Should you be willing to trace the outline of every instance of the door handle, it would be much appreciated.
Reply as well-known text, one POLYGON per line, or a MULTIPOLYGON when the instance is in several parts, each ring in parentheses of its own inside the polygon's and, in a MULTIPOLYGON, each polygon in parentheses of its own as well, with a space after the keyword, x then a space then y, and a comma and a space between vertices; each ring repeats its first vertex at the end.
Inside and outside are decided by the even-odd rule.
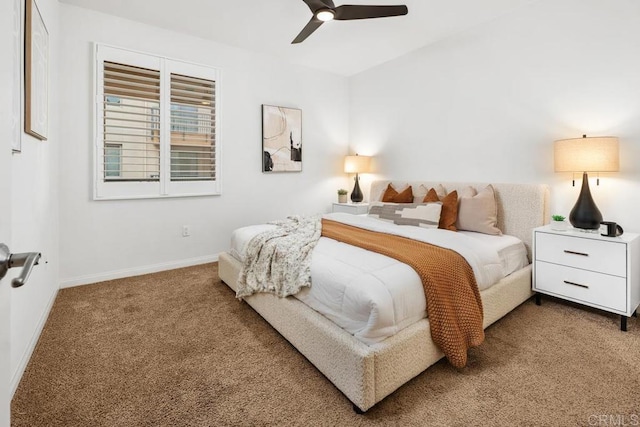
POLYGON ((12 255, 9 249, 5 244, 0 244, 0 279, 2 279, 10 268, 19 267, 23 267, 19 277, 14 278, 11 283, 11 286, 15 288, 23 286, 28 279, 34 266, 39 264, 41 254, 37 252, 21 253, 12 255))

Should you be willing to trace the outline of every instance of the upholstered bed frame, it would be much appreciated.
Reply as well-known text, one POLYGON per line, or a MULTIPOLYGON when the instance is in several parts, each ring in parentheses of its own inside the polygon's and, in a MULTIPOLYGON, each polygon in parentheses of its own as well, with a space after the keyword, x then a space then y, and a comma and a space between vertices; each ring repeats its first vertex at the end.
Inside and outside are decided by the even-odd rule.
MULTIPOLYGON (((428 319, 422 319, 382 342, 372 345, 366 345, 325 317, 293 297, 279 298, 271 294, 261 293, 245 298, 246 302, 268 322, 312 363, 354 404, 354 408, 364 412, 444 356, 432 341, 428 319)), ((498 204, 498 226, 504 233, 518 237, 525 243, 531 260, 532 229, 547 222, 548 214, 548 188, 543 185, 515 184, 493 184, 498 204)), ((484 310, 484 327, 489 326, 519 305, 531 296, 531 266, 529 265, 503 279, 491 287, 481 292, 484 310)), ((227 253, 222 253, 219 258, 219 276, 232 289, 236 289, 241 263, 227 253)), ((428 188, 442 184, 448 192, 471 186, 481 191, 487 184, 480 183, 409 182, 413 187, 416 199, 421 201, 428 188)), ((379 200, 389 181, 375 181, 371 186, 370 200, 379 200)), ((404 188, 408 182, 393 182, 395 188, 404 188)))

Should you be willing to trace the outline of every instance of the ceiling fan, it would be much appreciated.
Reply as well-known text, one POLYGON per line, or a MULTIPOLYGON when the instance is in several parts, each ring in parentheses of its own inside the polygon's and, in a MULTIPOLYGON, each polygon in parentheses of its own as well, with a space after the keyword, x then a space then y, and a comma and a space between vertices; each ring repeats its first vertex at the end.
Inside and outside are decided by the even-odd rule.
POLYGON ((303 0, 312 11, 313 16, 309 22, 292 42, 293 45, 302 42, 321 26, 324 22, 334 20, 352 20, 399 16, 408 14, 408 9, 405 5, 387 6, 345 5, 336 7, 333 0, 303 0))

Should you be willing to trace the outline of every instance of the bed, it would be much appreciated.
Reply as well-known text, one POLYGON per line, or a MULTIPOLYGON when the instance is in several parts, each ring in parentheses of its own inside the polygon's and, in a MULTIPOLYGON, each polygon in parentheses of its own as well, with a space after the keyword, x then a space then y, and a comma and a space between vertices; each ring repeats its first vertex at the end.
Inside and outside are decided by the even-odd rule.
MULTIPOLYGON (((266 320, 311 362, 353 403, 356 410, 366 411, 408 381, 442 358, 443 354, 431 338, 429 320, 425 318, 411 322, 392 335, 383 339, 357 337, 297 298, 292 297, 282 298, 266 293, 259 293, 245 298, 246 302, 266 320)), ((545 223, 548 216, 548 188, 543 185, 517 184, 493 184, 498 210, 498 227, 504 234, 516 237, 524 243, 529 261, 531 260, 531 247, 532 229, 545 223)), ((487 327, 512 310, 531 296, 531 266, 527 265, 511 273, 480 293, 484 310, 483 327, 487 327)), ((219 258, 219 277, 230 287, 236 291, 242 265, 236 254, 222 253, 219 258)), ((397 182, 391 184, 399 188, 409 185, 413 186, 415 200, 421 200, 427 189, 441 185, 449 192, 455 190, 462 191, 470 186, 479 190, 487 186, 481 183, 397 182)), ((390 181, 376 181, 372 183, 369 200, 380 200, 390 181)))

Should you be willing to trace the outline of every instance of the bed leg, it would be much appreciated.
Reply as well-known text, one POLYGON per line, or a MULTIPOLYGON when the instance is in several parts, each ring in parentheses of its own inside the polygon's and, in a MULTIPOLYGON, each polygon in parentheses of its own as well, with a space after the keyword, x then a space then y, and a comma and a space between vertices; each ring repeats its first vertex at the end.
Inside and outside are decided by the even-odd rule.
POLYGON ((361 410, 357 405, 353 404, 353 409, 356 414, 361 415, 365 413, 365 411, 361 410))
POLYGON ((540 293, 536 293, 535 296, 535 304, 539 306, 541 305, 541 295, 540 293))

